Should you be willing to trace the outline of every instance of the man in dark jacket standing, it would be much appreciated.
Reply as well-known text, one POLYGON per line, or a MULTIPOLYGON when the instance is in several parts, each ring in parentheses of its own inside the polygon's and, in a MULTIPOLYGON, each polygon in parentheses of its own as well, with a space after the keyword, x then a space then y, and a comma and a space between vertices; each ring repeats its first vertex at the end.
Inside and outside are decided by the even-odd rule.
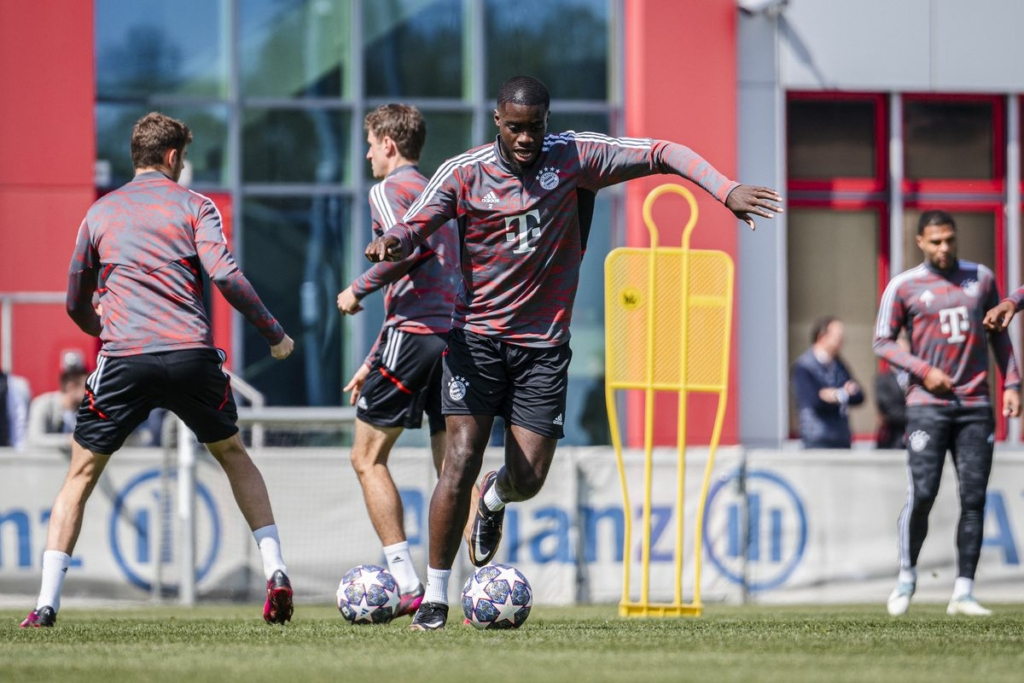
POLYGON ((816 320, 811 331, 811 346, 794 363, 791 374, 791 386, 796 402, 801 440, 806 448, 849 448, 851 444, 851 433, 848 420, 848 408, 864 403, 864 395, 859 385, 853 378, 839 356, 844 340, 844 328, 842 322, 830 315, 816 320))

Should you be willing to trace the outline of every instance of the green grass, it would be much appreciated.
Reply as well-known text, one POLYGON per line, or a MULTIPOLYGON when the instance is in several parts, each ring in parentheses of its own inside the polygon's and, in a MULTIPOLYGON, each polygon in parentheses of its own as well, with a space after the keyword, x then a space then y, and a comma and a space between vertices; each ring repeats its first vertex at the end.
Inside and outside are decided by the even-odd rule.
POLYGON ((293 623, 281 628, 263 624, 258 605, 205 605, 191 610, 169 607, 128 610, 63 610, 57 628, 22 630, 16 627, 25 612, 0 609, 0 680, 129 681, 188 683, 238 681, 541 681, 606 682, 659 681, 890 681, 911 682, 1024 680, 1024 605, 994 605, 996 616, 988 619, 949 618, 941 605, 916 605, 905 619, 890 619, 881 606, 789 607, 708 607, 700 619, 620 619, 613 606, 566 608, 538 607, 520 631, 479 632, 453 618, 444 632, 414 633, 407 630, 408 617, 385 626, 351 627, 330 607, 298 606, 293 623))

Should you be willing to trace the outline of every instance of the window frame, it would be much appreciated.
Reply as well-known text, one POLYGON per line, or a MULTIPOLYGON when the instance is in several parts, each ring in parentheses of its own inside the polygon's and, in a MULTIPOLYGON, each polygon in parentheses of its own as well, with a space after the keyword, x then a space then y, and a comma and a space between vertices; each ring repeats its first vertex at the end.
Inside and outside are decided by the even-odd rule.
MULTIPOLYGON (((1006 104, 1004 95, 985 94, 915 93, 901 93, 900 97, 904 105, 909 102, 966 103, 990 103, 992 107, 992 116, 993 144, 991 166, 992 180, 972 179, 914 179, 902 178, 902 190, 905 195, 937 194, 980 195, 1005 193, 1005 180, 1007 168, 1006 157, 1006 104)), ((906 151, 905 135, 901 135, 903 154, 903 168, 906 168, 906 151)), ((904 119, 900 129, 905 128, 906 117, 904 106, 904 119)))

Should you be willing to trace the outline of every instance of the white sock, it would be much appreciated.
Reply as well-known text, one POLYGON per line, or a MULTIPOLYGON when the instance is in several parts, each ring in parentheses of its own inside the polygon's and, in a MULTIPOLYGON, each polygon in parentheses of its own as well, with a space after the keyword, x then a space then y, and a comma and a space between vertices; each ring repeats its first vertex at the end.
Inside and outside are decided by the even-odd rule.
POLYGON ((402 542, 382 547, 389 571, 398 583, 401 593, 413 592, 420 584, 411 556, 408 541, 402 542))
POLYGON ((489 511, 496 512, 504 508, 506 503, 499 497, 496 484, 490 487, 484 494, 483 501, 486 507, 489 511))
POLYGON ((954 584, 952 596, 954 600, 960 599, 973 594, 974 580, 966 577, 956 577, 954 584))
POLYGON ((40 592, 37 602, 36 609, 46 606, 52 607, 55 612, 59 611, 62 588, 71 559, 70 555, 60 551, 48 550, 43 553, 42 568, 42 579, 40 592))
POLYGON ((282 558, 278 530, 275 523, 252 531, 260 551, 266 580, 269 580, 275 572, 279 570, 287 574, 286 567, 282 558))
POLYGON ((424 602, 448 604, 448 584, 452 571, 451 569, 444 570, 432 568, 428 566, 427 573, 428 577, 424 602))
POLYGON ((917 578, 917 574, 916 567, 912 567, 905 569, 901 569, 898 578, 898 582, 905 583, 916 584, 917 578))

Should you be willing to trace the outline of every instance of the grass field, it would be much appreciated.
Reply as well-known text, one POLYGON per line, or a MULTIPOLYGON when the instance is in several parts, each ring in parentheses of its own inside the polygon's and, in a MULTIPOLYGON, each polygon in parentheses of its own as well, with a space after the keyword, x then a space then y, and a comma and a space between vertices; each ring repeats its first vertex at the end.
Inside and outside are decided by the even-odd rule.
POLYGON ((0 610, 0 681, 130 681, 190 683, 205 681, 572 681, 576 683, 650 681, 896 681, 912 681, 1024 681, 1024 605, 994 605, 996 617, 980 620, 946 617, 943 605, 915 606, 906 618, 890 619, 882 606, 776 607, 710 606, 700 619, 619 619, 613 606, 536 609, 520 631, 479 632, 453 618, 444 632, 414 633, 407 630, 408 617, 384 626, 350 626, 330 607, 299 606, 292 624, 275 628, 262 623, 259 605, 204 605, 192 610, 171 607, 125 610, 62 611, 57 628, 21 630, 17 626, 25 611, 0 610))

